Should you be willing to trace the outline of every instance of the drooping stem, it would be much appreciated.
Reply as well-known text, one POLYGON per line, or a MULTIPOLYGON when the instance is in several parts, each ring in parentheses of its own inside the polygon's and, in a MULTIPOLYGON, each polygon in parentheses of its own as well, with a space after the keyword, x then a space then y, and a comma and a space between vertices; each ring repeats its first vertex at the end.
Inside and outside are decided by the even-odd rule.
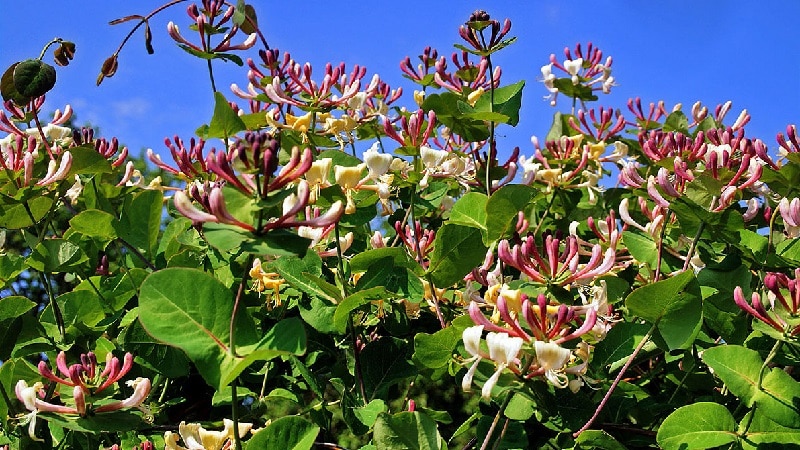
POLYGON ((50 46, 54 44, 63 42, 63 39, 59 37, 56 37, 45 45, 45 46, 40 53, 38 60, 42 60, 50 46))

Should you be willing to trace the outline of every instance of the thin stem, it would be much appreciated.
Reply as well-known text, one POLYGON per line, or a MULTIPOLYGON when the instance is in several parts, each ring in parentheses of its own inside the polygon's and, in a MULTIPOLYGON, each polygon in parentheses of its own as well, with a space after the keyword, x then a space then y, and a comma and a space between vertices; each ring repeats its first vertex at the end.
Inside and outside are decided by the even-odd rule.
POLYGON ((206 60, 207 66, 207 70, 209 74, 210 81, 212 90, 214 94, 217 92, 213 70, 211 59, 207 59, 209 60, 206 60))
POLYGON ((497 450, 499 447, 507 431, 509 423, 510 423, 510 419, 506 418, 504 422, 503 429, 502 427, 501 432, 497 440, 493 446, 493 450, 497 450))
POLYGON ((536 227, 534 230, 533 234, 536 235, 538 234, 541 226, 544 221, 544 219, 548 216, 553 205, 558 192, 556 188, 554 188, 551 198, 544 212, 537 223, 536 227))
POLYGON ((234 377, 234 379, 231 383, 232 403, 232 410, 231 419, 233 423, 233 437, 234 443, 236 450, 242 450, 241 439, 239 435, 238 416, 237 406, 238 402, 237 393, 237 381, 234 377))
POLYGON ((347 297, 349 295, 348 282, 345 276, 344 266, 343 261, 343 255, 340 242, 341 242, 340 237, 339 224, 337 221, 334 227, 335 238, 335 242, 337 253, 337 266, 340 280, 341 284, 341 290, 343 297, 347 297))
POLYGON ((670 217, 669 210, 665 216, 661 231, 657 251, 657 257, 656 270, 654 275, 653 282, 657 282, 660 276, 660 274, 663 256, 663 249, 666 232, 667 223, 669 222, 670 217))
POLYGON ((364 405, 368 404, 366 393, 362 368, 360 362, 360 351, 356 333, 352 318, 352 311, 348 315, 348 328, 350 329, 351 337, 353 342, 354 362, 354 366, 355 374, 364 405))
POLYGON ((230 354, 235 358, 237 357, 235 346, 235 323, 241 299, 249 274, 249 268, 252 264, 252 256, 249 256, 244 266, 244 272, 238 288, 231 315, 229 327, 230 346, 229 349, 230 354))
POLYGON ((55 159, 54 154, 53 156, 52 150, 43 130, 38 114, 36 107, 32 106, 31 110, 35 124, 40 135, 43 143, 51 160, 55 159))
POLYGON ((694 238, 691 243, 690 247, 687 253, 683 268, 683 271, 686 271, 689 267, 692 258, 698 242, 704 230, 706 224, 705 222, 701 222, 696 234, 694 238))
POLYGON ((56 321, 59 332, 61 336, 61 341, 63 342, 65 335, 65 324, 62 312, 59 305, 54 297, 51 286, 50 281, 45 273, 39 272, 39 275, 43 284, 48 295, 49 301, 53 309, 53 313, 56 321))
POLYGON ((586 423, 586 424, 573 434, 573 438, 577 438, 582 433, 591 427, 591 426, 605 406, 624 375, 629 367, 651 337, 658 324, 659 320, 657 320, 648 331, 620 370, 617 376, 590 419, 586 423))
POLYGON ((769 365, 772 360, 777 354, 782 346, 783 341, 777 340, 764 362, 762 366, 759 374, 758 385, 758 389, 762 391, 762 385, 764 376, 769 365))
POLYGON ((45 46, 42 50, 38 58, 41 61, 44 57, 46 53, 50 46, 54 44, 63 42, 63 39, 59 37, 56 37, 45 45, 45 46))
POLYGON ((490 427, 487 431, 487 434, 479 450, 486 450, 490 440, 495 428, 498 423, 500 418, 508 404, 509 404, 512 397, 512 393, 508 393, 505 398, 503 403, 497 413, 490 427))
POLYGON ((117 241, 127 248, 136 256, 143 261, 146 266, 153 271, 157 270, 156 266, 151 263, 142 253, 131 244, 122 238, 117 236, 116 242, 117 241))
POLYGON ((111 55, 118 55, 126 44, 129 39, 131 38, 138 28, 147 23, 150 18, 162 11, 170 7, 183 2, 187 0, 173 0, 159 7, 152 11, 143 18, 133 27, 120 44, 116 51, 111 55))

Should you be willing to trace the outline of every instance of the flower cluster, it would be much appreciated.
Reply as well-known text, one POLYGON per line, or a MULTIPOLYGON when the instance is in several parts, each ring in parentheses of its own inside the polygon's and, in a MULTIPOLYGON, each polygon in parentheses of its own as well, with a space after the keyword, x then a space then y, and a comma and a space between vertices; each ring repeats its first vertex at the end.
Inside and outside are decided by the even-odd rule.
POLYGON ((140 409, 149 417, 149 411, 142 405, 151 390, 151 381, 147 378, 136 378, 125 383, 132 389, 131 395, 126 399, 107 402, 103 401, 98 405, 92 404, 91 397, 97 395, 117 382, 129 372, 133 366, 133 355, 127 352, 122 363, 109 352, 102 370, 98 366, 96 355, 92 352, 81 355, 80 362, 67 366, 66 355, 62 350, 56 358, 56 366, 62 376, 56 375, 45 361, 40 361, 38 368, 39 372, 44 379, 54 383, 58 386, 72 387, 72 405, 63 405, 40 399, 45 397, 44 382, 38 381, 30 385, 24 380, 19 380, 15 387, 15 395, 30 413, 23 420, 29 424, 29 434, 32 439, 42 441, 35 434, 36 415, 40 412, 50 412, 83 416, 135 407, 140 409))

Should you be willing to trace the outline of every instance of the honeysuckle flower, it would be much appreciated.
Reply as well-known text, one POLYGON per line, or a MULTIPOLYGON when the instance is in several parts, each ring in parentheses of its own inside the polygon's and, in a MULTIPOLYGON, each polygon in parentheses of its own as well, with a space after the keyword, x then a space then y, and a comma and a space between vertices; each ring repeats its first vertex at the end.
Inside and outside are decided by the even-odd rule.
POLYGON ((484 399, 490 399, 492 391, 502 373, 506 368, 517 364, 517 357, 524 342, 521 338, 512 337, 505 333, 491 332, 487 334, 486 341, 489 353, 484 352, 480 347, 481 338, 484 328, 481 324, 465 329, 462 333, 462 338, 466 350, 471 356, 464 363, 472 363, 462 381, 462 389, 466 392, 470 392, 475 372, 482 359, 490 359, 495 363, 496 369, 492 376, 485 382, 481 392, 484 399))
POLYGON ((313 162, 304 176, 310 187, 314 188, 318 191, 322 187, 326 187, 330 185, 328 180, 331 166, 332 164, 332 158, 322 158, 313 162))
POLYGON ((359 184, 362 179, 362 173, 367 164, 362 163, 355 166, 348 167, 344 166, 334 166, 334 176, 335 182, 339 185, 346 196, 347 202, 345 210, 345 214, 353 214, 357 209, 352 197, 354 189, 357 189, 359 184))
POLYGON ((229 448, 234 439, 234 433, 238 434, 240 438, 244 437, 252 430, 252 423, 238 423, 238 429, 234 429, 234 424, 231 419, 223 419, 224 428, 220 431, 207 430, 197 423, 191 423, 181 422, 177 434, 167 430, 164 436, 165 446, 165 450, 220 450, 229 448), (181 439, 185 447, 178 444, 181 439))
POLYGON ((71 167, 73 158, 70 151, 64 151, 61 156, 61 160, 59 164, 53 159, 49 160, 47 173, 44 178, 40 179, 36 184, 38 186, 43 186, 51 184, 64 179, 67 175, 71 167))
POLYGON ((150 413, 149 410, 142 405, 149 394, 151 389, 151 382, 149 378, 140 377, 133 380, 126 381, 126 385, 133 388, 133 393, 127 398, 123 400, 110 403, 100 406, 94 409, 94 412, 98 413, 115 411, 127 408, 136 407, 143 411, 148 417, 150 413))
POLYGON ((368 170, 368 178, 375 180, 386 174, 389 170, 392 162, 394 158, 391 154, 381 153, 378 152, 378 144, 377 142, 364 152, 363 157, 365 163, 368 170))
POLYGON ((569 360, 571 353, 569 349, 562 348, 561 346, 552 342, 545 342, 536 340, 534 343, 537 364, 544 373, 544 375, 549 382, 555 386, 561 388, 567 387, 568 381, 562 370, 569 360))
POLYGON ((395 129, 391 121, 387 119, 384 120, 384 130, 388 136, 403 146, 413 147, 418 148, 426 144, 431 135, 436 124, 436 113, 431 109, 426 115, 421 108, 414 113, 400 118, 400 128, 402 136, 395 129), (427 126, 423 127, 427 118, 427 126))
POLYGON ((517 356, 524 342, 521 338, 516 337, 512 337, 505 333, 497 333, 491 332, 487 334, 486 340, 489 351, 489 357, 496 365, 496 369, 492 376, 485 382, 481 392, 484 399, 489 399, 493 388, 497 382, 503 370, 516 364, 517 356))
POLYGON ((281 305, 280 292, 281 286, 285 284, 285 279, 281 278, 279 274, 275 272, 267 272, 263 270, 261 260, 257 257, 253 262, 249 275, 253 282, 251 289, 259 294, 259 296, 266 290, 272 290, 272 294, 270 300, 270 304, 281 305))
POLYGON ((568 60, 564 61, 563 65, 565 70, 571 77, 573 85, 577 85, 580 81, 578 75, 578 71, 582 68, 583 64, 583 58, 579 58, 574 60, 568 60))
POLYGON ((67 147, 73 142, 73 130, 70 128, 57 125, 51 123, 42 127, 41 134, 38 128, 32 127, 25 130, 27 134, 39 140, 43 138, 49 142, 60 146, 67 147))
MULTIPOLYGON (((771 307, 769 311, 765 308, 760 294, 756 292, 751 293, 751 301, 748 303, 740 286, 737 286, 734 290, 733 296, 736 305, 750 315, 766 324, 778 332, 785 335, 793 337, 800 335, 800 325, 796 322, 797 305, 792 312, 791 306, 786 310, 781 304, 782 308, 771 307), (783 317, 784 313, 788 318, 795 319, 789 322, 783 317)), ((775 299, 774 291, 770 290, 775 299)))
POLYGON ((65 192, 64 197, 69 200, 71 205, 76 205, 79 197, 83 190, 83 185, 79 176, 76 174, 74 178, 76 182, 65 192))
POLYGON ((650 221, 646 224, 642 225, 637 222, 630 216, 629 209, 629 199, 625 198, 621 200, 619 207, 620 219, 626 224, 634 227, 648 234, 656 240, 660 240, 661 227, 664 225, 666 218, 666 209, 659 205, 651 210, 647 208, 645 199, 639 198, 640 209, 645 216, 650 221))
POLYGON ((358 127, 358 121, 345 113, 341 118, 337 119, 330 117, 326 117, 323 129, 326 133, 332 134, 339 144, 340 150, 344 150, 345 145, 345 141, 342 137, 343 134, 351 144, 355 138, 353 131, 358 127))
POLYGON ((610 271, 614 266, 616 259, 616 252, 612 247, 604 251, 600 244, 596 244, 591 247, 591 256, 588 262, 580 264, 579 246, 575 236, 568 236, 563 240, 557 239, 550 235, 545 237, 541 254, 537 248, 533 236, 529 233, 522 241, 513 245, 507 240, 500 241, 498 248, 498 257, 505 263, 517 268, 532 281, 540 283, 554 283, 562 286, 581 281, 592 280, 610 271), (564 245, 563 253, 561 248, 562 241, 564 245))
POLYGON ((99 371, 95 354, 91 352, 81 355, 81 362, 67 367, 66 354, 62 350, 56 358, 56 366, 64 378, 55 375, 46 362, 41 360, 38 366, 39 373, 45 378, 55 382, 69 386, 80 386, 86 394, 97 394, 115 383, 130 371, 133 365, 133 356, 130 352, 125 354, 122 365, 120 365, 120 360, 110 352, 106 354, 106 360, 103 370, 99 371))

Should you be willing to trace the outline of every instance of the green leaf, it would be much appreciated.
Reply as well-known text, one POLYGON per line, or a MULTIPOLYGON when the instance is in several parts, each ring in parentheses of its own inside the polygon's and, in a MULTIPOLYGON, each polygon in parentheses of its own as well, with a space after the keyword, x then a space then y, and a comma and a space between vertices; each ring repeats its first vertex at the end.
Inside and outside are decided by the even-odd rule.
POLYGON ((458 107, 459 102, 463 103, 460 96, 450 92, 446 92, 441 94, 430 94, 426 96, 423 102, 422 107, 424 111, 434 110, 438 121, 446 125, 456 134, 460 136, 469 142, 477 142, 485 140, 489 137, 489 129, 484 121, 466 117, 458 107))
POLYGON ((129 410, 116 411, 97 414, 90 417, 81 417, 67 416, 51 413, 39 413, 38 418, 69 430, 80 432, 92 433, 109 432, 123 432, 133 430, 146 425, 141 412, 137 411, 133 412, 129 410))
POLYGON ((314 252, 308 252, 305 257, 301 259, 295 256, 285 256, 270 262, 270 267, 272 267, 293 287, 311 296, 315 296, 328 301, 337 303, 342 300, 337 291, 335 296, 326 289, 321 288, 314 280, 306 275, 320 276, 321 272, 319 268, 322 267, 322 259, 314 252))
POLYGON ((492 107, 490 92, 485 92, 477 101, 474 107, 475 111, 492 111, 506 116, 508 118, 503 122, 515 127, 519 121, 519 111, 521 107, 522 93, 526 81, 520 81, 511 85, 505 86, 495 89, 494 94, 494 102, 492 107))
POLYGON ((14 70, 20 62, 17 62, 8 67, 4 72, 0 81, 0 93, 2 96, 3 101, 12 100, 18 105, 25 105, 30 99, 19 92, 16 88, 14 82, 14 70))
POLYGON ((659 428, 656 439, 661 448, 668 450, 694 450, 714 448, 737 442, 736 423, 729 410, 720 404, 709 402, 700 402, 694 404, 681 407, 676 410, 666 418, 659 428))
POLYGON ((380 399, 374 399, 365 406, 357 408, 354 411, 356 418, 368 427, 372 427, 375 423, 379 415, 387 411, 386 403, 380 399))
POLYGON ((669 350, 688 348, 693 342, 702 324, 702 298, 699 285, 692 271, 687 271, 675 276, 658 282, 643 286, 633 291, 626 299, 626 305, 632 313, 651 323, 657 323, 657 329, 667 345, 669 350))
POLYGON ((800 428, 795 428, 785 427, 771 420, 758 408, 747 413, 738 426, 741 437, 740 441, 743 449, 748 450, 775 448, 793 448, 789 445, 796 447, 798 442, 800 442, 800 428))
POLYGON ((249 232, 234 225, 214 223, 204 223, 203 228, 204 236, 210 245, 223 252, 235 252, 240 249, 246 252, 262 256, 266 255, 279 256, 293 256, 304 255, 308 249, 310 240, 297 235, 286 230, 272 230, 261 236, 256 236, 249 232))
MULTIPOLYGON (((213 387, 221 387, 222 365, 230 366, 233 362, 228 347, 230 343, 230 321, 233 311, 233 295, 222 283, 200 270, 181 268, 169 268, 153 273, 147 277, 140 288, 139 307, 139 320, 147 332, 157 340, 181 348, 195 364, 203 378, 213 387)), ((255 343, 257 339, 253 322, 243 311, 239 311, 235 329, 237 345, 242 346, 255 343)))
POLYGON ((114 223, 115 219, 113 215, 97 209, 90 209, 81 212, 70 220, 69 222, 72 229, 85 235, 107 241, 111 241, 117 237, 116 231, 114 227, 114 223))
MULTIPOLYGON (((597 344, 595 349, 592 354, 591 366, 601 367, 609 373, 613 372, 620 367, 624 363, 644 337, 650 327, 646 324, 627 322, 623 322, 617 324, 611 329, 603 340, 597 344)), ((640 355, 656 349, 654 344, 651 342, 646 344, 640 355)))
POLYGON ((526 210, 538 192, 537 190, 525 185, 505 185, 493 194, 488 200, 486 204, 486 231, 487 238, 484 244, 489 245, 505 237, 511 237, 515 231, 519 213, 526 210))
POLYGON ((485 194, 476 192, 468 192, 456 201, 450 211, 449 223, 462 225, 480 229, 485 232, 487 225, 487 214, 486 209, 489 198, 485 194))
POLYGON ((351 271, 356 272, 360 272, 368 270, 372 265, 385 258, 391 258, 394 265, 411 269, 419 268, 419 264, 412 260, 409 256, 406 250, 400 247, 385 247, 365 251, 356 255, 351 259, 350 264, 351 271))
POLYGON ((770 419, 781 425, 800 429, 800 384, 779 368, 767 369, 760 390, 758 386, 759 376, 764 363, 757 351, 735 345, 721 345, 705 350, 702 354, 702 359, 726 385, 730 392, 740 398, 746 407, 750 407, 754 405, 770 419))
POLYGON ((38 196, 22 201, 18 201, 4 195, 0 195, 0 228, 13 229, 25 228, 37 223, 47 215, 54 203, 52 198, 44 195, 38 196))
POLYGON ((23 296, 9 296, 0 299, 0 322, 4 321, 4 320, 16 318, 26 313, 36 306, 36 303, 23 296))
POLYGON ((163 195, 159 190, 145 190, 125 197, 120 220, 113 225, 118 236, 124 240, 146 256, 153 256, 158 244, 158 236, 161 224, 163 195))
POLYGON ((36 246, 27 261, 30 267, 41 272, 50 273, 67 272, 73 269, 88 259, 88 258, 79 246, 63 239, 45 239, 36 246))
POLYGON ((220 386, 227 386, 240 374, 255 361, 267 361, 278 356, 301 355, 305 353, 307 344, 307 338, 302 321, 294 316, 283 320, 269 329, 262 339, 256 345, 249 345, 237 346, 237 353, 242 356, 235 358, 228 357, 223 362, 220 369, 221 374, 220 381, 220 386))
POLYGON ((435 286, 440 287, 450 286, 458 282, 473 269, 481 264, 485 257, 487 249, 481 242, 481 234, 480 229, 447 223, 437 231, 434 241, 434 249, 431 254, 428 271, 435 286))
POLYGON ((440 330, 432 334, 422 333, 417 333, 414 337, 414 352, 413 359, 420 366, 433 369, 446 366, 451 361, 454 350, 461 338, 461 333, 455 327, 451 326, 440 330))
POLYGON ((225 98, 223 94, 218 92, 214 94, 215 98, 215 106, 212 118, 210 124, 200 127, 196 132, 198 136, 207 140, 213 138, 227 139, 233 136, 238 132, 246 130, 247 126, 244 122, 233 109, 225 98))
POLYGON ((622 234, 623 243, 635 260, 639 262, 646 263, 652 268, 656 267, 658 260, 658 252, 657 247, 653 239, 648 235, 638 232, 626 230, 622 234))
POLYGON ((749 286, 752 276, 748 267, 742 264, 732 270, 727 271, 711 269, 707 267, 701 270, 697 276, 703 295, 703 312, 704 320, 707 326, 722 336, 728 344, 736 344, 744 342, 749 330, 747 317, 743 315, 741 309, 732 301, 734 289, 738 286, 749 286))
POLYGON ((385 414, 380 415, 375 424, 373 442, 378 450, 437 450, 441 448, 442 439, 437 429, 436 423, 426 415, 417 411, 412 412, 403 412, 391 415, 385 414))
POLYGON ((67 178, 73 180, 75 175, 86 175, 112 173, 113 169, 110 162, 90 144, 85 144, 80 146, 71 148, 69 150, 73 158, 67 178))
POLYGON ((676 131, 688 135, 689 133, 688 127, 689 123, 687 118, 685 114, 681 111, 674 111, 668 115, 663 128, 664 132, 676 131))
POLYGON ((303 418, 296 416, 287 416, 275 420, 268 426, 254 435, 251 439, 247 441, 246 450, 310 450, 313 446, 316 438, 319 433, 320 428, 303 418))
POLYGON ((347 329, 349 316, 353 310, 372 302, 382 301, 392 296, 384 287, 380 286, 360 291, 350 295, 339 303, 334 314, 334 325, 336 330, 340 333, 344 333, 347 329))
POLYGON ((410 378, 417 374, 417 370, 409 359, 410 351, 406 342, 400 339, 387 337, 368 343, 360 353, 362 364, 362 372, 364 387, 368 400, 379 398, 387 399, 388 387, 406 378, 410 378))
POLYGON ((536 404, 528 397, 518 392, 514 394, 504 411, 504 415, 511 420, 521 421, 525 421, 532 417, 536 410, 536 404))
POLYGON ((626 447, 605 431, 599 430, 587 430, 575 439, 576 449, 593 449, 616 450, 626 450, 626 447))
POLYGON ((559 92, 564 95, 569 97, 586 101, 595 101, 599 99, 593 92, 591 87, 581 84, 574 85, 571 78, 557 78, 553 83, 556 88, 558 88, 559 92))
POLYGON ((189 362, 185 354, 178 348, 163 344, 152 338, 144 329, 139 321, 133 321, 120 336, 120 342, 124 349, 135 354, 137 363, 141 364, 169 378, 177 378, 189 375, 189 362))
POLYGON ((28 59, 15 65, 13 72, 13 80, 16 91, 23 97, 30 99, 38 97, 45 94, 53 88, 56 82, 56 71, 54 67, 49 65, 38 59, 28 59))

